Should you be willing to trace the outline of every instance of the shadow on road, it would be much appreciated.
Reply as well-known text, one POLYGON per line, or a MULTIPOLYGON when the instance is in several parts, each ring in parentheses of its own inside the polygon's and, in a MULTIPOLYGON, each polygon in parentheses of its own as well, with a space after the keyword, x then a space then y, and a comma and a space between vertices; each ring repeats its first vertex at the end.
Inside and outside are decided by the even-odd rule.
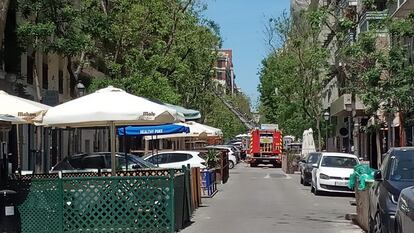
POLYGON ((355 197, 355 194, 353 193, 335 193, 327 192, 323 192, 315 196, 322 196, 337 197, 355 197))

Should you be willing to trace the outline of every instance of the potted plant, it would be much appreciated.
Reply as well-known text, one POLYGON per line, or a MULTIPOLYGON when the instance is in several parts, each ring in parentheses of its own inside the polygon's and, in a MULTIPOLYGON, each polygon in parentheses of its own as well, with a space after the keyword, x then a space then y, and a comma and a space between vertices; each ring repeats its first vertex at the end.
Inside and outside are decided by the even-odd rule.
POLYGON ((206 154, 205 161, 206 159, 206 164, 209 169, 215 169, 219 163, 220 159, 219 157, 219 153, 215 150, 208 150, 208 152, 206 154))

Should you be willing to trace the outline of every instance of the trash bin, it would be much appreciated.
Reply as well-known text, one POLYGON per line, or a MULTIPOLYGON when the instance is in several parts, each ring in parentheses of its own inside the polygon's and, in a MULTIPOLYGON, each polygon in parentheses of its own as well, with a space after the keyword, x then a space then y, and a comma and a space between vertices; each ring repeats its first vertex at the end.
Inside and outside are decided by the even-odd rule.
POLYGON ((15 201, 17 192, 16 192, 12 190, 1 190, 0 193, 0 233, 17 233, 18 231, 18 219, 17 210, 15 205, 15 201))

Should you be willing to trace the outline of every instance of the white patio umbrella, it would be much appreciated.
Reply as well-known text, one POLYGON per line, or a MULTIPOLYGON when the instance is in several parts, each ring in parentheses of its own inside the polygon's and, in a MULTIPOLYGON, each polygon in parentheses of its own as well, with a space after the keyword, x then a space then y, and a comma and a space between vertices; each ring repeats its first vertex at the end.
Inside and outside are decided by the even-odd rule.
MULTIPOLYGON (((43 114, 51 107, 38 102, 11 95, 4 91, 0 90, 0 113, 2 116, 3 120, 10 122, 17 125, 20 124, 25 124, 37 122, 41 121, 43 114)), ((17 138, 17 150, 18 164, 20 168, 21 166, 20 143, 19 128, 18 126, 16 130, 17 138)))
POLYGON ((310 129, 304 131, 303 134, 302 145, 302 149, 301 156, 304 157, 310 153, 312 152, 316 152, 316 149, 313 136, 313 131, 310 127, 310 129))
POLYGON ((0 90, 0 114, 9 115, 23 119, 29 122, 40 120, 43 113, 44 113, 51 107, 40 103, 8 94, 7 92, 0 90))
POLYGON ((42 125, 61 127, 83 127, 106 126, 110 126, 112 172, 115 173, 115 127, 129 125, 154 125, 179 122, 184 120, 183 115, 172 109, 166 106, 152 102, 147 99, 130 94, 121 89, 110 86, 99 90, 93 93, 67 102, 52 108, 48 110, 43 119, 42 125))

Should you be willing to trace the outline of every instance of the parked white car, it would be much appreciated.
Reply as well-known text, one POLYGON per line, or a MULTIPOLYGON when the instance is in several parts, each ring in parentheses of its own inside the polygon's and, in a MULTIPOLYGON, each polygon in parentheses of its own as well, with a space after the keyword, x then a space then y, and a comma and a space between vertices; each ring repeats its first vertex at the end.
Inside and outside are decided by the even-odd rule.
POLYGON ((157 165, 162 168, 182 168, 183 165, 186 166, 190 163, 190 167, 195 167, 206 168, 205 164, 205 160, 200 157, 200 152, 192 151, 170 151, 166 152, 161 152, 157 154, 150 155, 144 158, 144 160, 148 161, 155 165, 157 165))
POLYGON ((348 189, 349 177, 353 173, 353 169, 359 162, 358 157, 352 154, 323 152, 321 157, 318 162, 312 165, 313 167, 312 174, 311 191, 317 195, 323 192, 333 192, 348 193, 352 193, 355 191, 348 189))
POLYGON ((228 155, 229 165, 229 169, 233 169, 234 167, 237 163, 237 156, 236 158, 235 153, 232 149, 232 148, 227 145, 216 145, 212 146, 208 146, 205 148, 210 149, 215 149, 226 150, 228 155))

